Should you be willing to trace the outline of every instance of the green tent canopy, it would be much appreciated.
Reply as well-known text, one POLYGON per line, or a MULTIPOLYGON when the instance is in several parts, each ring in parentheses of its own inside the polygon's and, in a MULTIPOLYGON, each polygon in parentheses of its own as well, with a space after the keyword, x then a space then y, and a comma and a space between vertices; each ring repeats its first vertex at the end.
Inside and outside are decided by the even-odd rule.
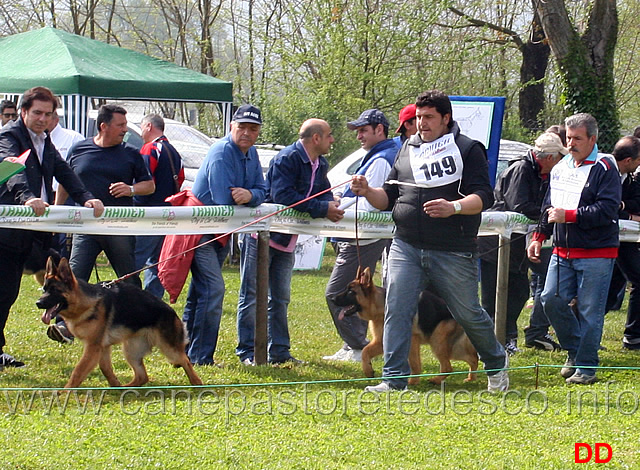
POLYGON ((90 97, 164 101, 181 101, 230 103, 232 99, 232 84, 192 70, 130 50, 101 42, 53 28, 48 27, 24 33, 0 38, 0 93, 21 93, 34 86, 46 86, 59 95, 81 95, 90 97))

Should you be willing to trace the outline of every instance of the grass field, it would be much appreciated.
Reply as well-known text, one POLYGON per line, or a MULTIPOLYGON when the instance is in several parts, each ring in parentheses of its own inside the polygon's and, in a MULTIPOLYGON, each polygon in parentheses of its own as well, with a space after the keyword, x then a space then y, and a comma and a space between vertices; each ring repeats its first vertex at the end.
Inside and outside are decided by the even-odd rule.
MULTIPOLYGON (((157 351, 146 360, 151 382, 148 387, 135 390, 108 390, 100 372, 96 369, 84 383, 87 389, 59 397, 50 390, 64 385, 82 350, 78 343, 66 346, 49 341, 34 302, 40 295, 34 280, 24 277, 21 295, 13 310, 6 329, 7 351, 27 363, 27 368, 0 371, 0 469, 175 469, 210 468, 254 469, 360 469, 365 468, 508 469, 639 468, 640 434, 638 411, 640 399, 639 370, 601 369, 599 382, 591 387, 567 386, 557 373, 565 355, 526 349, 511 359, 511 392, 489 396, 484 373, 475 383, 463 384, 464 363, 453 366, 461 373, 450 377, 443 388, 430 385, 425 378, 408 392, 376 396, 361 390, 377 380, 363 380, 359 364, 328 363, 320 357, 335 352, 341 344, 330 319, 323 294, 334 258, 327 254, 321 271, 295 273, 292 283, 293 297, 289 312, 293 354, 308 364, 291 368, 242 366, 233 353, 236 341, 235 316, 239 275, 236 267, 225 268, 227 291, 216 361, 221 366, 197 368, 207 387, 191 388, 183 372, 172 368, 157 351), (613 455, 609 463, 574 464, 574 443, 609 443, 613 455)), ((640 354, 621 350, 624 312, 611 312, 606 319, 601 364, 610 367, 638 367, 640 354)), ((117 347, 114 353, 114 369, 121 380, 129 380, 131 372, 117 347)), ((437 366, 428 349, 423 347, 424 373, 434 373, 437 366)), ((109 280, 112 271, 103 269, 101 278, 109 280)), ((182 314, 184 292, 176 308, 182 314)), ((374 365, 379 372, 383 362, 379 359, 374 365)))

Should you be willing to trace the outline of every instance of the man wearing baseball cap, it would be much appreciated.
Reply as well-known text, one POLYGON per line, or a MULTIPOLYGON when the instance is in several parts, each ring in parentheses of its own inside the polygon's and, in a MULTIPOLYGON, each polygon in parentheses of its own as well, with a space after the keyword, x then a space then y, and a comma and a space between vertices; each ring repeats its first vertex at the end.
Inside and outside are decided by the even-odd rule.
MULTIPOLYGON (((535 140, 535 148, 525 154, 510 161, 508 168, 499 175, 494 192, 495 202, 490 211, 508 211, 517 212, 537 221, 540 217, 542 201, 548 189, 548 175, 553 167, 569 151, 562 144, 559 136, 546 131, 535 140)), ((553 351, 561 348, 549 335, 549 322, 545 315, 539 298, 543 288, 551 250, 545 249, 544 262, 539 264, 528 263, 526 251, 526 238, 519 234, 514 234, 511 242, 507 308, 506 339, 505 348, 510 355, 520 352, 517 346, 517 320, 530 294, 528 272, 529 266, 542 276, 536 284, 534 295, 534 307, 531 314, 529 327, 525 328, 526 346, 553 351)), ((492 318, 495 318, 496 285, 497 279, 497 256, 498 236, 485 236, 479 238, 478 243, 481 261, 481 283, 482 305, 492 318)))
POLYGON ((413 103, 402 108, 399 114, 399 126, 396 131, 396 133, 400 133, 401 135, 393 138, 393 139, 399 149, 409 137, 417 132, 416 115, 416 105, 413 103))
MULTIPOLYGON (((266 187, 259 158, 254 145, 258 138, 262 124, 261 113, 258 107, 247 104, 239 107, 233 115, 229 134, 212 145, 197 174, 192 189, 193 194, 205 205, 244 205, 255 207, 264 202, 266 195, 266 187)), ((216 348, 225 289, 221 268, 230 248, 227 237, 205 245, 195 250, 191 268, 192 278, 183 317, 190 338, 187 353, 192 363, 200 365, 212 365, 214 361, 213 356, 216 348)), ((215 238, 215 234, 207 234, 202 237, 200 244, 215 238)))
MULTIPOLYGON (((355 278, 359 265, 370 268, 373 273, 383 250, 388 244, 388 240, 359 240, 360 249, 359 258, 355 241, 351 239, 335 239, 339 247, 335 265, 326 288, 325 297, 337 331, 343 341, 342 347, 334 355, 322 356, 324 360, 361 362, 361 349, 367 345, 367 322, 354 315, 344 317, 341 321, 338 317, 341 309, 335 303, 335 296, 344 291, 349 283, 355 278)), ((348 129, 357 131, 357 138, 366 152, 355 174, 365 175, 373 186, 381 187, 387 176, 395 159, 398 149, 393 140, 388 138, 389 123, 383 112, 377 109, 370 109, 363 112, 358 119, 347 123, 348 129)), ((358 198, 357 210, 362 211, 378 211, 364 199, 355 195, 348 184, 343 194, 340 207, 355 209, 355 203, 358 198)))

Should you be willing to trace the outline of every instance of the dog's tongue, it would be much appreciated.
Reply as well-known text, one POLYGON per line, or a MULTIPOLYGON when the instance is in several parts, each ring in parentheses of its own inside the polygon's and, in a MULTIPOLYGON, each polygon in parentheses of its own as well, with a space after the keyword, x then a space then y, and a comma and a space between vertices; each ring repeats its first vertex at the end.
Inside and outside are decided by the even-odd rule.
POLYGON ((348 311, 350 307, 351 306, 346 306, 348 307, 343 307, 340 311, 338 316, 338 320, 341 321, 344 319, 345 315, 348 311))
POLYGON ((57 305, 46 310, 43 314, 41 318, 41 319, 44 323, 48 325, 51 321, 55 313, 57 306, 57 305))

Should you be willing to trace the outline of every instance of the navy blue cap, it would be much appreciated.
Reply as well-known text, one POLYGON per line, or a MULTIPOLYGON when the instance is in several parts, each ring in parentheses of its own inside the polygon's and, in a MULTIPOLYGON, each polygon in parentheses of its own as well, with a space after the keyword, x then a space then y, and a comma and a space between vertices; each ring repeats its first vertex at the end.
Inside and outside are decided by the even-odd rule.
POLYGON ((351 130, 355 130, 358 128, 368 125, 373 125, 382 124, 387 130, 389 127, 389 123, 383 112, 377 109, 370 109, 363 112, 357 120, 353 121, 347 123, 347 127, 351 130))
POLYGON ((252 105, 247 104, 239 107, 234 114, 231 120, 238 123, 252 123, 262 125, 261 113, 260 109, 252 105))

